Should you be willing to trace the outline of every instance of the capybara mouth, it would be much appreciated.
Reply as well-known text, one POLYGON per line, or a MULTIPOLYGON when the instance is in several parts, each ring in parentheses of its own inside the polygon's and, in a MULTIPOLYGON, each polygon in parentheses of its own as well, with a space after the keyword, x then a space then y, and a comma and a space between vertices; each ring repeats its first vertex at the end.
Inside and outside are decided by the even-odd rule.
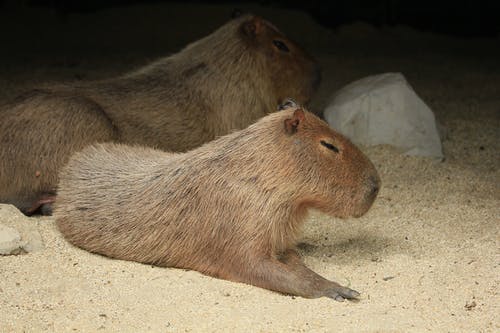
POLYGON ((373 202, 374 201, 378 194, 380 189, 380 180, 379 178, 374 176, 370 176, 370 188, 367 193, 368 193, 368 198, 371 198, 373 202))
POLYGON ((374 202, 380 190, 380 180, 378 176, 372 176, 369 176, 364 193, 357 192, 356 195, 359 199, 356 205, 353 206, 353 209, 342 216, 338 216, 342 218, 347 218, 351 217, 358 218, 362 216, 370 209, 374 202))

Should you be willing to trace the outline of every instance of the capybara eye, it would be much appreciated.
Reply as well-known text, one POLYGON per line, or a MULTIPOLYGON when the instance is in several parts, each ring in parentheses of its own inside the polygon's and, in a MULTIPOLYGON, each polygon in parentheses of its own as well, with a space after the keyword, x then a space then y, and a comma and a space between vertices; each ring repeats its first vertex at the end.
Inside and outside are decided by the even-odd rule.
POLYGON ((279 40, 272 40, 273 44, 281 51, 285 52, 289 52, 289 49, 285 43, 279 40))
POLYGON ((327 148, 335 152, 336 153, 340 152, 339 151, 339 149, 335 146, 325 141, 321 140, 321 144, 327 148))

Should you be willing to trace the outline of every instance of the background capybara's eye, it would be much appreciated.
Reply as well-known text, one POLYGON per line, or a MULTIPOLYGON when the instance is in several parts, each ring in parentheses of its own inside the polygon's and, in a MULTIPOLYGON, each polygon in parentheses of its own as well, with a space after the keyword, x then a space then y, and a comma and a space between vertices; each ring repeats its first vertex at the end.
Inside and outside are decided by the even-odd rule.
POLYGON ((321 140, 321 144, 327 148, 335 152, 336 153, 340 152, 339 151, 339 149, 335 146, 323 140, 321 140))
POLYGON ((272 40, 273 44, 281 51, 285 52, 289 52, 289 49, 285 43, 279 40, 272 40))

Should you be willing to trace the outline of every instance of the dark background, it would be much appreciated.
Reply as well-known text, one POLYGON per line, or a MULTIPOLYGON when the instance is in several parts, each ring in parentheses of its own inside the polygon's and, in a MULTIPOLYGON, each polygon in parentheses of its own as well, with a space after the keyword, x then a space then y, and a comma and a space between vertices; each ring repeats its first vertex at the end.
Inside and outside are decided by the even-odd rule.
MULTIPOLYGON (((322 25, 333 28, 343 24, 361 20, 378 26, 387 25, 405 24, 422 30, 468 37, 477 36, 497 37, 500 31, 500 1, 438 1, 421 0, 412 1, 390 0, 381 1, 359 0, 339 0, 333 1, 305 0, 276 1, 248 1, 265 6, 276 8, 293 8, 307 12, 322 25)), ((172 1, 160 0, 139 1, 135 0, 28 0, 23 1, 7 0, 0 0, 0 8, 4 11, 8 11, 15 7, 39 7, 48 8, 58 13, 60 18, 72 13, 90 13, 112 8, 163 3, 172 1)), ((194 7, 198 3, 231 4, 235 1, 197 1, 187 0, 182 3, 192 3, 194 7)))
MULTIPOLYGON (((401 50, 412 56, 427 45, 411 42, 416 32, 452 37, 455 43, 445 45, 436 40, 432 46, 433 51, 473 56, 477 59, 496 57, 500 51, 500 1, 410 1, 388 0, 383 1, 355 0, 322 1, 314 0, 290 0, 234 2, 235 1, 95 0, 0 0, 0 72, 7 73, 12 66, 69 65, 86 61, 95 64, 105 59, 109 70, 114 62, 132 66, 176 52, 186 45, 210 33, 229 20, 234 9, 257 14, 269 20, 313 54, 332 48, 335 38, 346 24, 353 24, 371 34, 377 30, 386 35, 398 30, 401 50), (468 47, 462 40, 489 40, 487 47, 468 47), (397 30, 386 29, 394 26, 397 30)), ((366 40, 360 41, 353 39, 351 45, 333 45, 337 49, 343 47, 372 56, 377 52, 383 52, 383 41, 376 35, 370 44, 366 40)))

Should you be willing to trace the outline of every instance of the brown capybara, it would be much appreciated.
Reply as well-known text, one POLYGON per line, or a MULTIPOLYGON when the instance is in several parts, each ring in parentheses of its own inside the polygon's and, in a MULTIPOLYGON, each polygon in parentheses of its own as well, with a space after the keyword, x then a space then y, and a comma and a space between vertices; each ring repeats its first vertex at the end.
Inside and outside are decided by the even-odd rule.
POLYGON ((74 155, 62 171, 54 213, 58 228, 69 242, 84 249, 110 257, 162 266, 192 269, 214 277, 245 283, 285 293, 311 298, 326 296, 340 301, 359 296, 357 292, 322 277, 306 267, 294 249, 308 208, 313 207, 336 217, 360 216, 368 210, 377 195, 380 182, 376 169, 366 156, 347 139, 329 128, 325 123, 314 115, 296 107, 291 107, 286 110, 268 115, 246 129, 225 136, 186 153, 168 153, 144 147, 132 147, 113 143, 93 145, 74 155))
POLYGON ((12 203, 28 215, 41 208, 50 208, 58 178, 58 171, 68 160, 71 154, 92 143, 109 141, 149 146, 171 151, 186 151, 233 130, 244 128, 264 115, 287 96, 293 96, 300 102, 307 102, 319 81, 320 76, 317 64, 304 50, 288 39, 269 22, 257 16, 247 15, 230 21, 210 35, 189 45, 177 54, 164 58, 136 71, 108 80, 53 87, 27 93, 0 110, 0 202, 12 203))

